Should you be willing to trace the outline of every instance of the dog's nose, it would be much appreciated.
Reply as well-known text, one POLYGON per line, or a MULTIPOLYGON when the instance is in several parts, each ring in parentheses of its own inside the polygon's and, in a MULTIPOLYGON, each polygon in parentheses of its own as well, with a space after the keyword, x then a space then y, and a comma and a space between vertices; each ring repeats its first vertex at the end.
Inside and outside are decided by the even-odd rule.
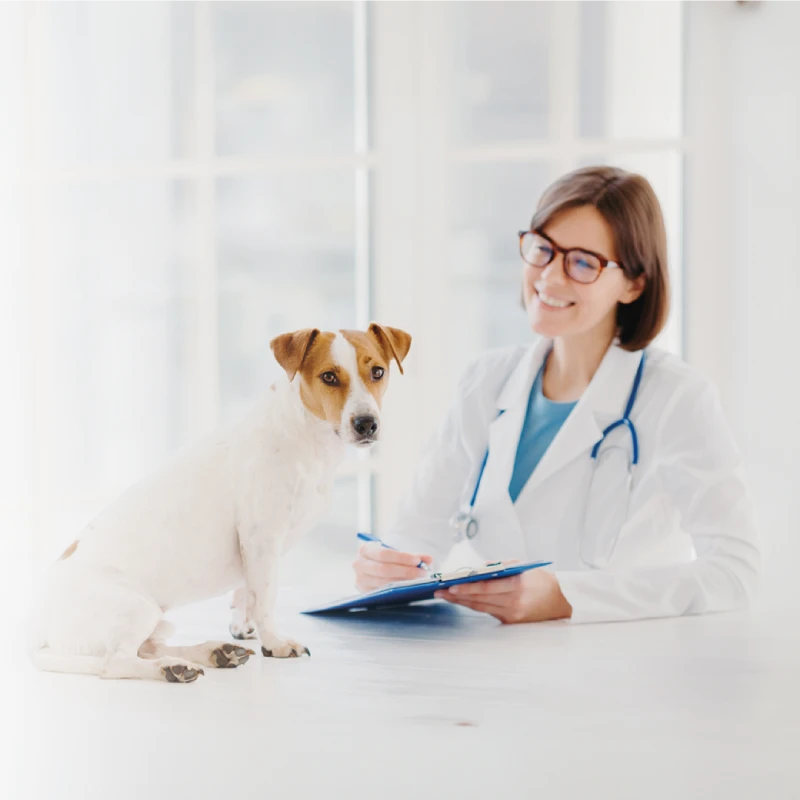
POLYGON ((374 436, 378 429, 378 422, 376 418, 372 416, 359 416, 354 419, 352 424, 354 429, 359 436, 366 437, 374 436))

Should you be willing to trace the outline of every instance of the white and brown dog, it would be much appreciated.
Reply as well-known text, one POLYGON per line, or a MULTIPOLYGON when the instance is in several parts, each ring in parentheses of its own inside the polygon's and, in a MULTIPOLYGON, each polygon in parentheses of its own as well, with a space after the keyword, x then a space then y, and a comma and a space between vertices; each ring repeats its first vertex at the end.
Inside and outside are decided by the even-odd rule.
POLYGON ((220 595, 237 587, 231 631, 236 638, 259 638, 263 655, 282 658, 310 654, 305 646, 277 634, 273 623, 279 556, 317 521, 328 505, 335 473, 348 445, 368 447, 379 439, 379 412, 392 358, 401 366, 412 340, 406 332, 372 323, 367 332, 304 330, 279 336, 271 342, 272 352, 286 373, 242 422, 186 451, 160 472, 131 488, 90 524, 49 570, 35 619, 34 664, 46 671, 94 674, 107 678, 145 678, 189 683, 203 673, 202 667, 233 667, 245 662, 254 651, 220 640, 183 648, 164 644, 172 626, 162 620, 167 609, 220 595))

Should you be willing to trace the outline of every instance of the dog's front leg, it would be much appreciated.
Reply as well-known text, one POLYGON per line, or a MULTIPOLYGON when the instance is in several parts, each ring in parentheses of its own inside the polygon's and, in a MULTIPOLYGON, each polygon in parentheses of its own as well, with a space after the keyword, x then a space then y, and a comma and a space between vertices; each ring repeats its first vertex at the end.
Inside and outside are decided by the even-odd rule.
POLYGON ((234 638, 241 640, 256 638, 255 626, 248 615, 248 611, 247 590, 246 586, 242 586, 234 591, 231 604, 232 614, 232 619, 228 629, 234 638))
POLYGON ((307 647, 293 640, 284 638, 276 634, 274 612, 278 586, 278 567, 280 555, 279 537, 266 537, 253 529, 243 540, 240 538, 246 586, 247 618, 253 620, 261 645, 262 654, 266 657, 289 658, 298 657, 303 654, 311 655, 307 647))

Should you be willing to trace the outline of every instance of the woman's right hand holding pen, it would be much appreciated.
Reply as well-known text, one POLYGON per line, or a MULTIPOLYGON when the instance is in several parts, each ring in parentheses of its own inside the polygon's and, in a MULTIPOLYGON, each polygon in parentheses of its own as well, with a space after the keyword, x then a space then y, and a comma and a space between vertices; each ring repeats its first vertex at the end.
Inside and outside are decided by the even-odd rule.
POLYGON ((353 565, 356 587, 362 592, 374 591, 388 583, 396 581, 420 579, 430 574, 418 566, 421 562, 431 566, 434 557, 427 554, 413 554, 387 548, 376 542, 368 542, 361 545, 353 565))

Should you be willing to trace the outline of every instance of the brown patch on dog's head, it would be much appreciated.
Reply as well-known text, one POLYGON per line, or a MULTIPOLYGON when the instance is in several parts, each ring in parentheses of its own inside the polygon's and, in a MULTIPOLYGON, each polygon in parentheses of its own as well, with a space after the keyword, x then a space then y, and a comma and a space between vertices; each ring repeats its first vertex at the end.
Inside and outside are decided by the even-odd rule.
POLYGON ((69 546, 60 557, 59 560, 63 560, 71 556, 76 550, 79 544, 79 540, 75 540, 69 546))
POLYGON ((323 332, 320 336, 301 367, 300 396, 307 409, 317 417, 328 422, 338 434, 343 426, 343 411, 349 395, 353 378, 349 371, 335 359, 332 349, 337 334, 330 332, 323 332))
POLYGON ((307 329, 278 336, 270 344, 277 361, 285 369, 290 382, 298 378, 300 396, 306 408, 316 417, 326 421, 338 432, 341 427, 342 411, 347 399, 351 378, 332 357, 331 347, 336 335, 331 332, 322 332, 317 329, 307 329))
POLYGON ((359 376, 363 385, 375 400, 378 410, 389 383, 389 364, 392 359, 396 360, 402 375, 402 361, 408 353, 411 342, 410 335, 398 329, 385 327, 373 322, 366 332, 351 330, 342 330, 341 335, 354 347, 359 376))

